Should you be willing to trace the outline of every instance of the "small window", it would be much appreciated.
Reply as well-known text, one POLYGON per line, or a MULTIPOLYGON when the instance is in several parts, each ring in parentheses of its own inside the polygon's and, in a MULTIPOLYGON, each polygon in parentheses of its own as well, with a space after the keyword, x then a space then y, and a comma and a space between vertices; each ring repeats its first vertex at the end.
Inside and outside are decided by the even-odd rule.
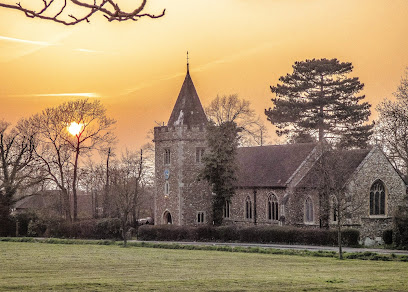
POLYGON ((378 180, 372 184, 370 191, 370 215, 385 215, 385 188, 383 183, 379 180, 378 180))
POLYGON ((196 150, 196 163, 201 163, 202 161, 203 155, 204 157, 205 148, 199 147, 197 147, 196 150))
POLYGON ((304 218, 305 222, 309 223, 313 223, 314 222, 313 205, 312 199, 309 196, 305 201, 305 216, 304 218))
POLYGON ((333 223, 336 223, 338 219, 338 202, 336 197, 334 196, 332 196, 331 201, 330 208, 331 206, 331 219, 333 223))
POLYGON ((277 197, 275 195, 271 195, 268 197, 267 212, 268 216, 268 220, 279 220, 278 203, 277 197))
POLYGON ((167 179, 165 182, 165 191, 164 189, 166 197, 168 195, 169 195, 170 190, 169 189, 169 182, 167 179))
POLYGON ((228 200, 226 200, 224 205, 223 212, 223 217, 226 218, 230 218, 230 201, 228 200))
POLYGON ((248 219, 252 219, 252 202, 249 196, 246 198, 245 207, 245 218, 248 219))
POLYGON ((164 154, 164 163, 165 165, 169 165, 171 161, 171 153, 169 148, 165 148, 164 151, 165 151, 164 154))
POLYGON ((198 224, 202 224, 205 223, 205 212, 201 211, 197 212, 197 222, 198 224))

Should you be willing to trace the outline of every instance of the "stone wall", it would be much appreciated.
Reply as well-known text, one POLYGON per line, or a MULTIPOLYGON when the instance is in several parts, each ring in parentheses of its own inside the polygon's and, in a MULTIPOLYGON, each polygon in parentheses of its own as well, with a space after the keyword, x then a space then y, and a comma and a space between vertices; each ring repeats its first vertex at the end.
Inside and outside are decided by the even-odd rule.
POLYGON ((279 218, 282 214, 283 216, 281 207, 282 205, 282 200, 285 194, 285 188, 239 188, 234 195, 231 200, 230 209, 230 218, 226 218, 224 221, 228 224, 234 224, 246 226, 247 225, 261 224, 272 225, 278 225, 280 221, 272 220, 268 220, 268 200, 269 196, 274 195, 276 196, 279 206, 279 210, 278 212, 279 218), (252 206, 252 218, 247 220, 246 215, 246 200, 248 196, 251 200, 252 206), (254 191, 256 191, 256 196, 254 192, 254 191))
POLYGON ((211 205, 211 194, 207 183, 198 181, 198 173, 203 163, 196 163, 196 147, 205 148, 206 144, 204 127, 196 127, 190 128, 182 125, 175 127, 156 127, 154 130, 155 154, 155 177, 156 181, 155 204, 155 220, 156 224, 164 224, 163 216, 166 211, 170 212, 173 220, 173 224, 182 225, 192 225, 197 223, 197 212, 201 211, 206 213, 205 222, 212 222, 209 217, 211 205), (169 195, 165 196, 165 169, 169 174, 168 181, 170 190, 169 195), (165 149, 170 149, 171 157, 171 161, 169 165, 164 164, 165 149))
POLYGON ((360 230, 362 240, 367 237, 374 239, 377 237, 381 237, 384 230, 392 228, 392 219, 397 208, 403 201, 405 195, 406 189, 405 183, 396 171, 380 149, 375 146, 353 175, 353 179, 349 182, 348 193, 351 197, 356 210, 350 210, 351 215, 346 223, 354 226, 360 230), (385 215, 370 215, 370 189, 372 185, 376 180, 380 180, 384 183, 386 191, 386 196, 385 215))

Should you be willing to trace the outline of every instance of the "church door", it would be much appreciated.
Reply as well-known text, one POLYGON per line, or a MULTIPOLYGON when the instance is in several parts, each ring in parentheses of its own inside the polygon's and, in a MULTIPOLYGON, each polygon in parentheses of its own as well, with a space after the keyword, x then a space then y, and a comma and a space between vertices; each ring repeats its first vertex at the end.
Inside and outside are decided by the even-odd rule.
POLYGON ((166 211, 163 216, 164 225, 165 224, 172 224, 172 217, 170 212, 166 211))

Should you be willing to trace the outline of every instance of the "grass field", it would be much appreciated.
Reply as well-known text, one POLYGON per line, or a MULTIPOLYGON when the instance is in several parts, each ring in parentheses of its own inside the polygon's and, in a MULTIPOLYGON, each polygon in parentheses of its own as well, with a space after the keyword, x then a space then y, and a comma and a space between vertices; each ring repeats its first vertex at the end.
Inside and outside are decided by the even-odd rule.
POLYGON ((188 291, 370 291, 408 291, 408 262, 394 262, 351 260, 342 261, 332 258, 308 257, 280 255, 222 252, 214 251, 176 250, 131 247, 125 248, 114 245, 105 246, 97 245, 74 245, 31 243, 0 242, 0 291, 45 291, 49 290, 68 291, 188 291))

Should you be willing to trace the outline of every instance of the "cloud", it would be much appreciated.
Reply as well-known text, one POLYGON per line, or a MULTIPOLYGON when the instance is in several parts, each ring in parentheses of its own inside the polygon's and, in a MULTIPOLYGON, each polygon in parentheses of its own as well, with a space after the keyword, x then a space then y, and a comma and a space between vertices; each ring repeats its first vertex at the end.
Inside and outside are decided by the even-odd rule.
POLYGON ((16 95, 12 95, 12 97, 83 97, 94 98, 98 98, 102 97, 100 94, 96 93, 49 93, 47 94, 34 94, 16 95))
MULTIPOLYGON (((267 42, 258 46, 237 52, 237 53, 226 56, 222 58, 218 59, 212 61, 197 67, 190 70, 192 72, 200 72, 205 71, 211 68, 220 64, 229 63, 245 58, 245 57, 257 54, 262 51, 267 50, 271 48, 280 44, 281 43, 275 42, 267 42)), ((158 78, 149 82, 142 83, 134 87, 124 90, 121 95, 125 95, 130 94, 141 89, 152 86, 161 81, 169 80, 175 78, 183 76, 187 73, 184 72, 180 72, 173 74, 169 75, 158 78)))
POLYGON ((22 39, 8 37, 2 36, 0 36, 0 40, 2 40, 12 42, 22 43, 34 45, 45 46, 50 46, 54 45, 54 44, 47 42, 38 41, 34 41, 22 39))
POLYGON ((87 53, 97 53, 106 54, 108 53, 109 55, 109 52, 94 50, 86 49, 78 48, 73 50, 75 51, 87 53))

